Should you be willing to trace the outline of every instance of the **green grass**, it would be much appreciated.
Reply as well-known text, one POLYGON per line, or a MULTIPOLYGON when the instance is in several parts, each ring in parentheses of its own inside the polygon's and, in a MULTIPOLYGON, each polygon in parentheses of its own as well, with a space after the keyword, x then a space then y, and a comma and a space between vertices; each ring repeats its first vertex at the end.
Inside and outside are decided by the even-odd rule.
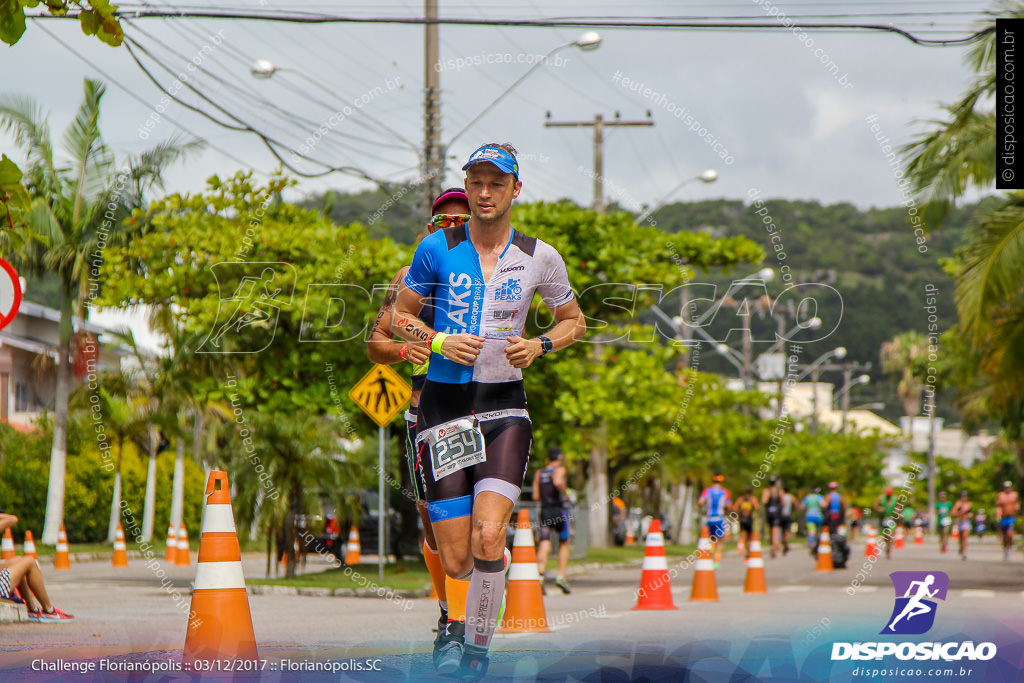
POLYGON ((299 575, 295 579, 271 578, 271 579, 247 577, 246 582, 251 585, 275 585, 310 588, 355 589, 368 588, 379 585, 398 590, 420 590, 429 587, 431 579, 425 565, 420 560, 403 560, 402 562, 385 565, 383 582, 378 582, 378 566, 374 564, 358 564, 351 568, 352 571, 346 574, 345 568, 334 568, 310 574, 299 575))

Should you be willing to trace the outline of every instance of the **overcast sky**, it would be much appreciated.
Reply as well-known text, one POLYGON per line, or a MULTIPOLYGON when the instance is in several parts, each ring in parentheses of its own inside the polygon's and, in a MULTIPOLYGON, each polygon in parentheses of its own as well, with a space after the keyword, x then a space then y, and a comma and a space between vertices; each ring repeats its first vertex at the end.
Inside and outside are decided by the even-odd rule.
MULTIPOLYGON (((962 65, 964 48, 920 47, 892 33, 810 31, 805 39, 792 32, 601 29, 602 44, 589 53, 570 46, 555 53, 562 60, 540 67, 453 144, 448 183, 459 182, 458 165, 480 142, 510 140, 520 151, 525 200, 568 197, 586 205, 592 201, 592 128, 544 128, 546 110, 554 120, 593 120, 595 114, 642 121, 650 110, 655 126, 609 129, 604 152, 607 200, 634 207, 660 200, 682 181, 710 168, 721 176, 713 186, 690 182, 673 199, 744 198, 756 187, 763 196, 853 202, 860 206, 892 206, 902 199, 895 179, 865 119, 869 114, 894 143, 906 142, 916 131, 911 121, 939 116, 938 103, 952 101, 969 84, 970 74, 962 65), (643 84, 659 95, 631 91, 623 79, 643 84)), ((412 179, 418 162, 414 149, 422 141, 423 27, 363 24, 306 25, 226 20, 139 19, 125 29, 158 59, 238 118, 295 148, 335 111, 363 97, 365 112, 343 117, 308 154, 337 165, 353 166, 389 180, 412 179), (246 67, 260 57, 303 73, 280 71, 270 80, 255 80, 246 67), (193 58, 214 75, 185 69, 193 58), (276 112, 254 98, 262 98, 280 109, 276 112)), ((161 105, 161 94, 123 49, 113 49, 81 34, 75 21, 32 21, 19 45, 0 50, 1 92, 32 95, 50 114, 55 137, 64 130, 81 98, 84 76, 108 81, 101 122, 106 140, 119 153, 136 153, 181 130, 168 117, 210 143, 211 148, 168 174, 169 191, 196 191, 212 173, 229 174, 243 166, 265 174, 279 164, 253 134, 227 130, 177 104, 161 105), (61 46, 64 42, 108 74, 109 78, 61 46)), ((440 27, 443 140, 449 140, 529 68, 534 57, 574 40, 584 29, 444 26, 440 27), (505 63, 463 66, 459 61, 505 63)), ((798 24, 825 21, 893 23, 928 38, 962 36, 986 5, 975 2, 883 2, 831 3, 782 0, 776 6, 798 24), (866 17, 867 11, 913 15, 866 17)), ((495 18, 616 15, 733 16, 770 21, 767 2, 643 2, 623 10, 618 2, 440 2, 442 16, 495 18)), ((389 2, 373 5, 268 0, 264 3, 207 3, 234 8, 321 10, 360 16, 420 16, 419 2, 389 2)), ((325 179, 302 181, 300 191, 364 188, 367 182, 335 173, 325 179)), ((228 116, 180 85, 179 96, 224 120, 228 116)), ((167 88, 174 88, 174 77, 139 51, 140 58, 167 88)), ((0 137, 0 148, 17 159, 9 138, 0 137)), ((319 171, 315 164, 299 161, 301 170, 319 171)))

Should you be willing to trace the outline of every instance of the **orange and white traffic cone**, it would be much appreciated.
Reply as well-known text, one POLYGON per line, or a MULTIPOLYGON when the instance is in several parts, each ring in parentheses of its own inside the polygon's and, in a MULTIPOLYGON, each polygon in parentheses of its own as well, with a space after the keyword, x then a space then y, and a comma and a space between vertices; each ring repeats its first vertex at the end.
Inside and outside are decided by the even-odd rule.
POLYGON ((831 546, 830 535, 827 529, 822 532, 818 548, 818 554, 816 572, 830 572, 834 571, 831 546))
POLYGON ((361 548, 359 535, 357 527, 352 526, 350 532, 345 560, 345 565, 356 565, 360 563, 361 559, 361 548))
POLYGON ((624 544, 626 546, 631 546, 636 545, 636 541, 635 532, 632 523, 627 523, 627 527, 626 536, 624 544))
POLYGON ((923 545, 924 543, 923 528, 918 524, 915 528, 914 545, 923 545))
POLYGON ((959 540, 959 523, 955 521, 952 527, 951 540, 959 540))
POLYGON ((30 557, 38 559, 35 546, 32 532, 26 529, 24 541, 24 556, 30 557))
POLYGON ((167 562, 175 562, 177 555, 177 534, 173 524, 169 524, 168 532, 166 542, 165 556, 164 560, 167 562))
POLYGON ((113 549, 112 567, 117 568, 125 568, 129 567, 127 558, 125 538, 121 523, 118 523, 113 549))
POLYGON ((201 530, 200 546, 183 655, 183 662, 219 660, 256 660, 258 656, 250 608, 246 592, 239 545, 233 516, 226 472, 211 470, 208 478, 201 530))
POLYGON ((746 557, 746 547, 744 543, 742 534, 738 536, 737 547, 738 554, 741 556, 746 557))
POLYGON ((547 621, 532 531, 530 525, 529 514, 526 509, 521 509, 517 518, 508 581, 506 607, 500 630, 504 633, 527 633, 550 632, 547 621))
POLYGON ((718 601, 717 586, 715 575, 709 531, 707 526, 702 526, 701 535, 698 542, 698 557, 696 561, 695 570, 691 593, 690 601, 718 601))
POLYGON ((58 535, 58 539, 56 547, 56 552, 54 569, 59 570, 71 570, 69 555, 69 551, 66 532, 64 525, 62 523, 58 535))
POLYGON ((864 557, 879 557, 879 550, 877 544, 877 540, 875 527, 872 525, 868 527, 868 534, 864 557))
POLYGON ((12 533, 10 528, 6 529, 0 542, 0 559, 5 560, 17 557, 12 533))
POLYGON ((180 526, 177 541, 177 551, 175 557, 175 566, 190 566, 191 562, 190 557, 190 549, 186 526, 183 521, 180 526))
POLYGON ((768 593, 767 589, 763 558, 758 534, 753 531, 750 544, 750 554, 747 563, 747 569, 744 588, 744 593, 760 593, 764 594, 768 593))
POLYGON ((903 529, 903 525, 898 525, 896 529, 895 540, 894 546, 898 549, 905 547, 905 541, 903 529))
POLYGON ((637 603, 632 609, 637 610, 671 610, 678 609, 674 604, 670 583, 670 577, 668 572, 663 533, 660 520, 652 520, 646 540, 641 579, 637 603))

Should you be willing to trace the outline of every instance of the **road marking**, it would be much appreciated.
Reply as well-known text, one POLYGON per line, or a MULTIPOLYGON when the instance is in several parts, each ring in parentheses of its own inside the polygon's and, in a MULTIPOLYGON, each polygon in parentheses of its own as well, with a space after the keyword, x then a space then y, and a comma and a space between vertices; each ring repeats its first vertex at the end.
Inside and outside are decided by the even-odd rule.
POLYGON ((775 592, 781 593, 790 592, 804 592, 810 590, 810 586, 806 585, 786 585, 778 588, 775 592))
POLYGON ((593 596, 616 595, 626 593, 631 590, 624 587, 612 587, 610 588, 599 589, 588 591, 587 594, 593 596))
POLYGON ((981 589, 964 589, 961 593, 961 597, 966 598, 995 598, 997 593, 993 590, 981 589))

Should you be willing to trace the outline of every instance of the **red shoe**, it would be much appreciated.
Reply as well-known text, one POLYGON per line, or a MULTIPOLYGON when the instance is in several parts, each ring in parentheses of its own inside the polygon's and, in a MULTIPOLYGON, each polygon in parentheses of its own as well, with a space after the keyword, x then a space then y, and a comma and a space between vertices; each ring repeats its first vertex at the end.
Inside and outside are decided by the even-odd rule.
POLYGON ((66 613, 58 608, 54 607, 48 612, 42 609, 38 614, 38 620, 41 622, 63 622, 72 621, 76 618, 74 616, 66 613))

